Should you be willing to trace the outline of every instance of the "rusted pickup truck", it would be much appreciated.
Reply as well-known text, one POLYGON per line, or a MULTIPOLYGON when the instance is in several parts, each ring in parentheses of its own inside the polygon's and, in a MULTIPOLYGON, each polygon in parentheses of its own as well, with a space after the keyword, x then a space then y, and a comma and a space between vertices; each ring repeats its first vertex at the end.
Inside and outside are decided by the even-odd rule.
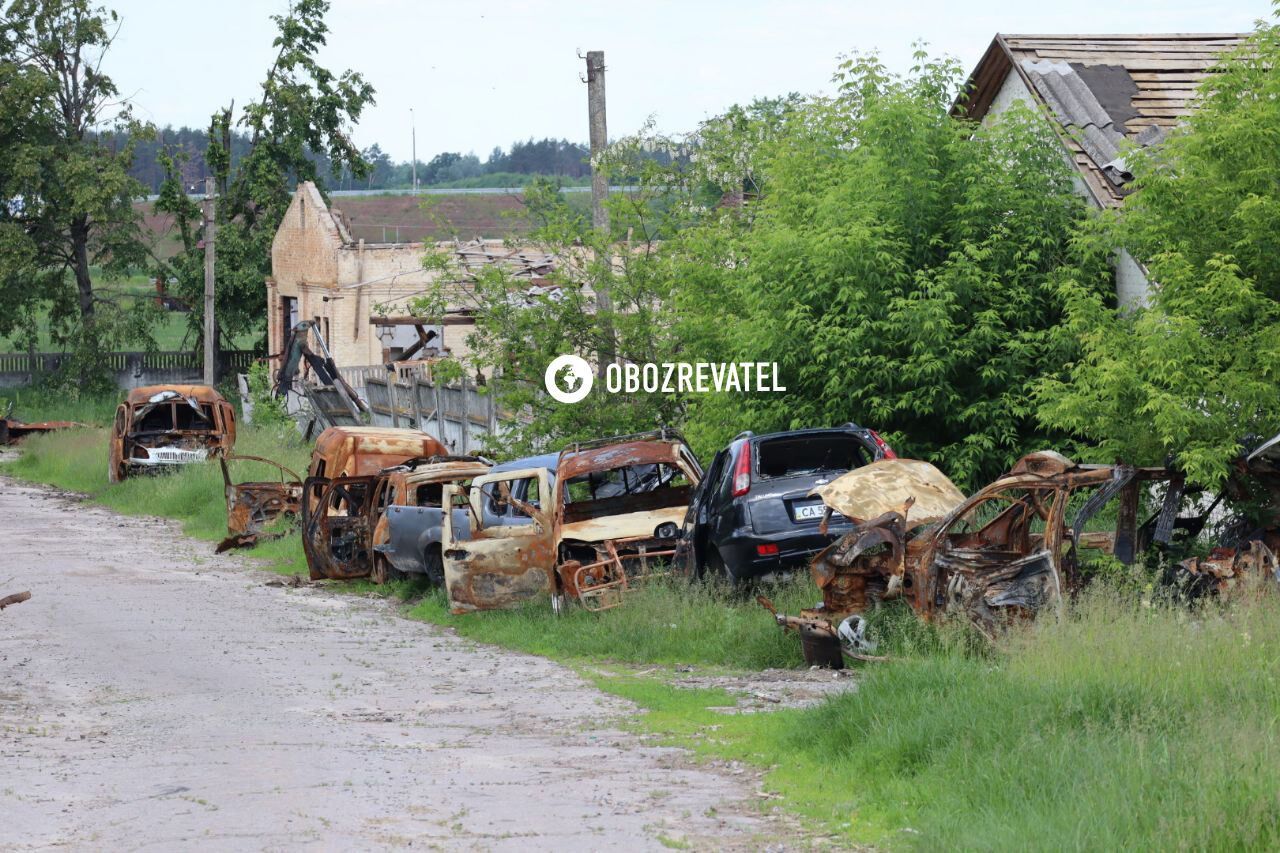
POLYGON ((171 466, 199 462, 231 453, 235 443, 236 427, 233 407, 212 387, 199 385, 162 385, 132 389, 117 409, 109 445, 108 479, 113 484, 141 471, 157 471, 171 466))
POLYGON ((573 444, 560 453, 554 477, 546 466, 505 471, 475 478, 470 485, 450 485, 443 490, 446 504, 466 511, 467 527, 461 527, 461 515, 447 514, 442 538, 446 587, 453 611, 459 613, 508 607, 543 594, 551 596, 554 607, 573 599, 591 609, 605 609, 619 604, 625 591, 640 580, 667 571, 692 490, 703 476, 700 465, 682 437, 671 430, 573 444), (486 510, 486 500, 510 504, 516 512, 496 513, 486 510))
MULTIPOLYGON (((439 508, 438 492, 443 482, 464 479, 486 472, 489 463, 475 457, 450 457, 441 441, 428 434, 412 430, 363 427, 331 427, 318 438, 303 491, 303 544, 311 578, 349 579, 367 577, 383 583, 400 571, 388 554, 389 528, 385 515, 389 506, 439 508)), ((426 572, 426 555, 420 555, 426 572)), ((404 565, 413 565, 406 554, 404 565)))

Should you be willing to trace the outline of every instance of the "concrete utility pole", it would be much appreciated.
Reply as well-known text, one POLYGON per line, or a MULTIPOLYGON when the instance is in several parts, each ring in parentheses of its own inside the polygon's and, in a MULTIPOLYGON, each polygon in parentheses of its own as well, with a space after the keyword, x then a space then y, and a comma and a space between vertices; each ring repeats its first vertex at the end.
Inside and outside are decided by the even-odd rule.
POLYGON ((412 187, 415 194, 418 189, 418 181, 416 173, 416 126, 413 108, 410 108, 411 118, 411 151, 412 173, 412 187))
MULTIPOLYGON (((592 216, 593 228, 605 238, 601 245, 608 245, 609 223, 606 201, 608 192, 607 176, 596 167, 607 146, 605 74, 604 51, 589 51, 586 56, 589 120, 589 138, 592 167, 592 216)), ((606 346, 599 355, 597 369, 599 377, 604 377, 607 366, 614 358, 613 335, 612 326, 606 323, 604 333, 608 340, 606 346)), ((611 295, 606 281, 602 278, 598 284, 596 292, 597 309, 604 314, 612 312, 611 295)), ((611 258, 604 258, 605 263, 611 262, 611 258)))
POLYGON ((204 384, 212 386, 216 383, 216 363, 217 355, 215 309, 215 240, 216 234, 215 205, 215 183, 211 176, 205 180, 206 192, 203 204, 204 214, 204 257, 205 263, 204 302, 204 344, 203 377, 204 384))

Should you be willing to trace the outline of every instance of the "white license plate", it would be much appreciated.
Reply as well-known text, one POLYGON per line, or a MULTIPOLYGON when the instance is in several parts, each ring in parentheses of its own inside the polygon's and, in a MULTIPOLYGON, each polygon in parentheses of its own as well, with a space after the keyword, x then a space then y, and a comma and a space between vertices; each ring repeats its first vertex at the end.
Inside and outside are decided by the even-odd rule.
POLYGON ((824 514, 826 508, 824 504, 820 503, 815 504, 793 505, 793 513, 794 519, 798 521, 805 520, 820 520, 824 514))

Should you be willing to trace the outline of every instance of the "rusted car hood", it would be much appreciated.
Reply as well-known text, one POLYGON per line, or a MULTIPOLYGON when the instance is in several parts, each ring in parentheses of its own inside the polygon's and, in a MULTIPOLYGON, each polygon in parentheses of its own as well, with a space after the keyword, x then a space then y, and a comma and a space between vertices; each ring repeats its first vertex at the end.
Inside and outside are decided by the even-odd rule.
POLYGON ((890 512, 902 512, 905 503, 910 499, 915 500, 907 514, 908 529, 943 518, 966 500, 965 496, 939 469, 925 461, 909 459, 883 459, 853 470, 824 485, 815 488, 809 493, 820 497, 827 506, 850 519, 869 520, 890 512))
POLYGON ((641 537, 652 537, 657 527, 668 522, 680 526, 686 513, 687 507, 679 506, 668 508, 615 515, 565 524, 561 525, 560 538, 584 542, 596 542, 612 539, 621 539, 641 537))

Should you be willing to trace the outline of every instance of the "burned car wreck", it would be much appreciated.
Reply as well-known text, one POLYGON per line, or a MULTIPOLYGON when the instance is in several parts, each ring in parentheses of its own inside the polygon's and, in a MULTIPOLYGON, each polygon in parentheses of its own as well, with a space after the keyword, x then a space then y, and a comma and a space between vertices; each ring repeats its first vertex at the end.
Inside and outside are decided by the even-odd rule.
POLYGON ((200 385, 166 385, 132 389, 116 412, 109 444, 108 480, 114 483, 140 472, 156 472, 172 466, 200 462, 225 455, 233 449, 237 433, 233 407, 213 388, 200 385))
POLYGON ((989 638, 1003 625, 1061 605, 1064 597, 1082 587, 1082 554, 1107 554, 1128 565, 1151 546, 1168 546, 1175 537, 1195 538, 1206 523, 1205 510, 1184 519, 1178 511, 1189 500, 1184 476, 1164 468, 1078 464, 1057 453, 1048 451, 1026 455, 1005 475, 965 500, 934 466, 914 460, 884 460, 845 475, 821 492, 828 509, 859 521, 854 529, 816 556, 809 569, 823 596, 820 606, 793 616, 774 613, 778 623, 801 634, 809 662, 839 666, 841 649, 855 655, 871 651, 862 615, 880 602, 902 598, 922 619, 931 620, 944 613, 960 613, 989 638), (1138 523, 1144 497, 1159 506, 1146 522, 1138 523))
POLYGON ((83 424, 70 421, 50 421, 31 423, 25 422, 13 416, 14 403, 10 400, 3 415, 0 415, 0 445, 8 445, 15 444, 30 435, 37 435, 60 430, 86 426, 83 424))
POLYGON ((434 455, 409 458, 371 475, 308 478, 305 488, 308 499, 304 504, 303 545, 312 578, 356 579, 369 576, 378 584, 410 574, 424 574, 436 584, 444 581, 440 542, 443 525, 443 490, 446 484, 468 481, 487 472, 491 463, 482 457, 434 455))
POLYGON ((220 458, 227 511, 227 525, 228 535, 216 548, 215 553, 222 553, 233 548, 245 547, 282 536, 282 532, 266 533, 266 528, 281 518, 298 519, 303 487, 301 479, 292 471, 270 460, 254 456, 229 454, 220 458), (245 462, 268 466, 276 469, 277 479, 233 483, 229 466, 229 462, 245 462))
POLYGON ((470 485, 445 488, 446 503, 466 511, 462 515, 446 514, 443 549, 446 586, 453 611, 459 613, 510 607, 540 595, 550 595, 557 609, 571 599, 594 611, 618 605, 628 587, 668 570, 691 493, 703 472, 684 439, 672 430, 659 431, 574 444, 561 451, 553 475, 547 466, 503 471, 476 478, 470 485))

